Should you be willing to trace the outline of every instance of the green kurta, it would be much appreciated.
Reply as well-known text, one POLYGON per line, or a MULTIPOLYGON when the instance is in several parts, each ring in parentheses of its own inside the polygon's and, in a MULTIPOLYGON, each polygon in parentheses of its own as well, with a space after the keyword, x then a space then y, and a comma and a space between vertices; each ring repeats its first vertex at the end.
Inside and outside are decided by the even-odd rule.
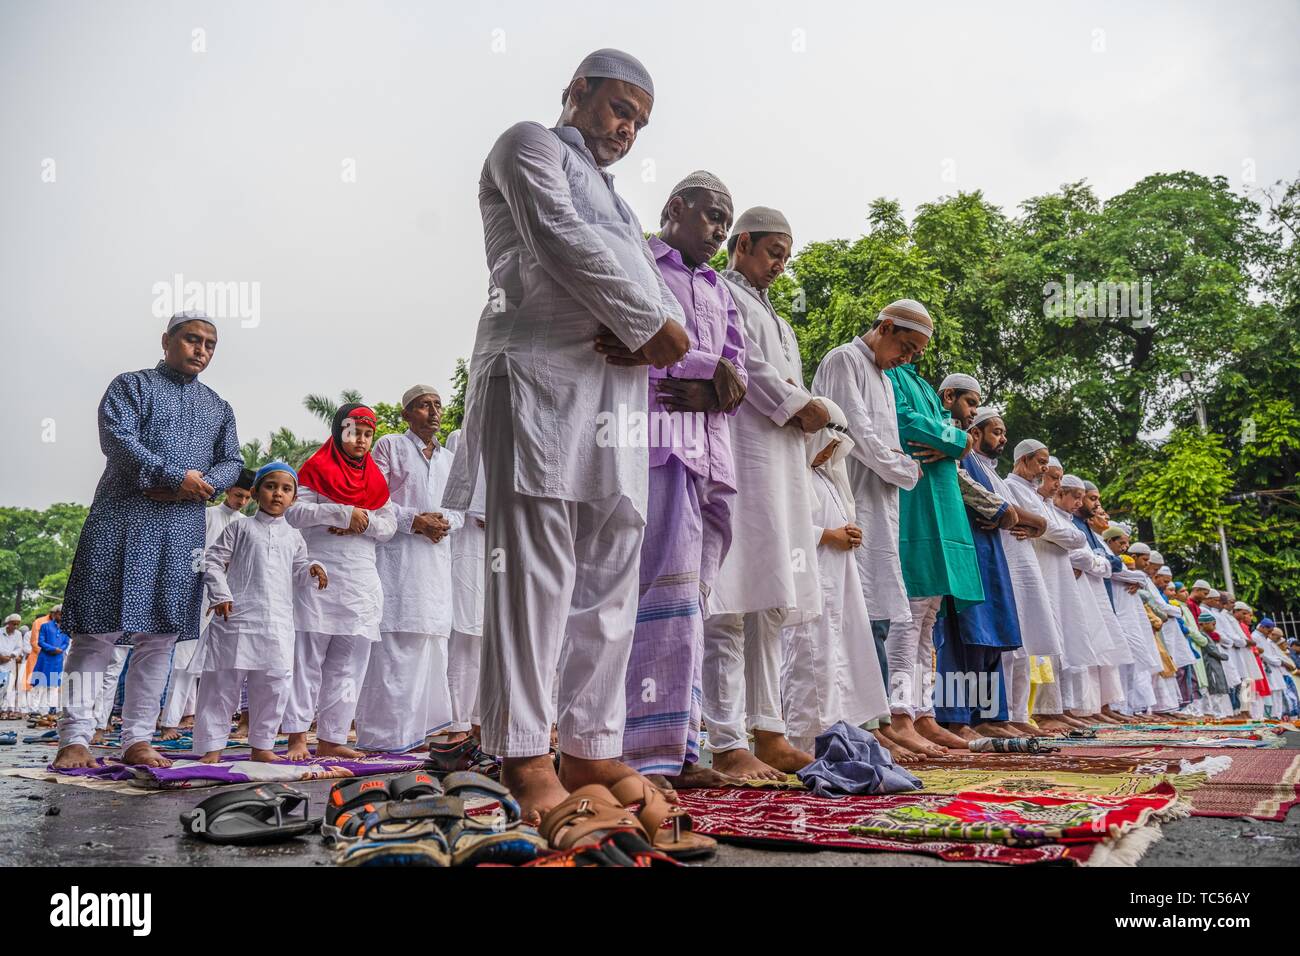
POLYGON ((903 365, 885 372, 893 384, 900 437, 904 450, 911 451, 906 442, 919 441, 951 456, 922 466, 922 476, 913 490, 900 490, 900 556, 904 582, 910 599, 952 595, 959 609, 985 601, 973 541, 958 482, 956 459, 966 451, 966 434, 955 425, 934 389, 919 376, 914 365, 903 365))

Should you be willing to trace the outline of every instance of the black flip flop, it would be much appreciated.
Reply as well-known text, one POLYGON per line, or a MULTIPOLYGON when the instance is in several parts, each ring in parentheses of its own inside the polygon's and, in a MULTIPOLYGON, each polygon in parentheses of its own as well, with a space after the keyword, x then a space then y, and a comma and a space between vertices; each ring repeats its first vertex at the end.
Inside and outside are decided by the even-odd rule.
POLYGON ((216 844, 244 846, 278 843, 313 832, 320 823, 308 818, 308 798, 304 792, 283 784, 266 784, 222 793, 205 799, 193 810, 180 814, 181 823, 187 834, 216 844), (301 809, 301 818, 290 815, 301 809))

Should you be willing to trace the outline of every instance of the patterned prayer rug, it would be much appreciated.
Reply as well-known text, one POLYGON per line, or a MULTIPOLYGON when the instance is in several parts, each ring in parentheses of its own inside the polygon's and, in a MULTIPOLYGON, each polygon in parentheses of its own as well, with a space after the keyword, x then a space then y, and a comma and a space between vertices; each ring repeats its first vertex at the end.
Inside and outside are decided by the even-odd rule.
POLYGON ((1166 771, 1167 765, 1161 761, 1148 767, 1140 767, 1130 772, 1076 772, 1033 768, 1000 770, 991 768, 955 768, 913 769, 914 773, 923 780, 925 793, 950 795, 969 790, 1061 797, 1079 796, 1105 798, 1118 798, 1148 793, 1164 784, 1173 784, 1181 794, 1193 791, 1204 783, 1205 775, 1196 773, 1171 776, 1166 771))
MULTIPOLYGON (((1068 802, 1078 805, 1069 842, 1043 839, 1032 845, 1014 846, 1001 839, 910 839, 897 834, 871 835, 849 831, 852 826, 872 826, 888 812, 914 806, 930 811, 935 801, 951 801, 951 797, 920 793, 819 798, 798 790, 768 790, 742 787, 678 792, 682 806, 691 813, 696 831, 726 842, 768 847, 921 853, 952 861, 1016 864, 1045 863, 1096 865, 1133 863, 1159 834, 1158 828, 1149 824, 1155 815, 1176 816, 1177 792, 1166 784, 1141 795, 1112 798, 1080 797, 1068 802), (1106 839, 1109 822, 1119 827, 1117 839, 1106 839), (1093 836, 1082 840, 1084 830, 1093 836)), ((976 795, 1000 803, 1003 795, 976 795)), ((1048 798, 1024 797, 1030 804, 1048 798)), ((1005 821, 1012 811, 1000 810, 1005 821)))

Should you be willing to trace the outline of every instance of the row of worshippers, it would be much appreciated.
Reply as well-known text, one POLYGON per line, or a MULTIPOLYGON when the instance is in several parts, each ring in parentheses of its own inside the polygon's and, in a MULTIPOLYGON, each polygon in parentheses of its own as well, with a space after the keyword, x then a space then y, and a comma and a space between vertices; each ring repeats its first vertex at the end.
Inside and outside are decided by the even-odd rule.
POLYGON ((62 604, 56 604, 46 614, 40 615, 28 626, 23 626, 20 615, 14 613, 5 617, 0 633, 0 719, 18 719, 25 716, 36 717, 57 713, 65 653, 70 640, 60 627, 62 604))

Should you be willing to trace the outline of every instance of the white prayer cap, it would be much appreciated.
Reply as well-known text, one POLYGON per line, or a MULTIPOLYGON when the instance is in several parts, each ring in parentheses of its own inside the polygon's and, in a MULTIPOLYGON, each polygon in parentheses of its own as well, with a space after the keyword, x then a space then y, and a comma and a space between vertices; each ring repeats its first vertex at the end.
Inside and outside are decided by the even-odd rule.
POLYGON ((975 427, 993 418, 1001 418, 1001 411, 995 407, 989 406, 985 406, 978 409, 971 423, 970 427, 975 427))
POLYGON ((18 614, 12 613, 5 618, 3 624, 13 623, 21 623, 21 618, 18 614))
POLYGON ((733 226, 732 237, 738 236, 743 233, 778 233, 790 236, 793 242, 793 234, 787 219, 780 211, 770 207, 756 206, 743 211, 733 226))
POLYGON ((1013 451, 1013 460, 1018 461, 1026 456, 1035 454, 1041 450, 1046 450, 1047 446, 1038 440, 1032 439, 1023 439, 1015 447, 1013 451))
POLYGON ((1155 550, 1150 550, 1149 553, 1151 563, 1155 564, 1157 568, 1164 565, 1164 558, 1162 554, 1155 550))
POLYGON ((1150 555, 1152 552, 1149 546, 1141 542, 1132 542, 1128 548, 1129 555, 1150 555))
POLYGON ((1171 578, 1173 577, 1172 570, 1166 565, 1162 565, 1157 572, 1157 576, 1167 576, 1171 578))
POLYGON ((1208 591, 1213 590, 1209 582, 1203 579, 1197 579, 1192 586, 1193 589, 1204 589, 1208 591))
POLYGON ((1251 611, 1252 610, 1249 605, 1242 601, 1235 601, 1233 608, 1234 611, 1239 610, 1251 611))
POLYGON ((1062 477, 1059 488, 1064 489, 1075 489, 1084 490, 1084 484, 1082 480, 1076 476, 1071 474, 1067 474, 1062 477))
POLYGON ((64 606, 60 603, 52 607, 50 611, 51 614, 57 612, 62 612, 64 606))
POLYGON ((698 188, 713 191, 726 196, 731 200, 731 195, 728 189, 716 176, 705 170, 695 170, 675 185, 669 195, 669 199, 679 196, 688 190, 698 188))
POLYGON ((191 321, 203 321, 216 329, 214 321, 205 312, 198 310, 186 310, 174 314, 170 317, 166 330, 169 334, 179 326, 191 321))
POLYGON ((1216 589, 1210 587, 1207 597, 1211 599, 1217 599, 1221 597, 1221 593, 1216 589))
POLYGON ((616 49, 605 48, 594 51, 585 58, 574 72, 572 79, 583 78, 609 78, 627 82, 637 86, 653 97, 654 93, 653 82, 647 70, 639 60, 627 53, 616 49))
POLYGON ((982 398, 982 390, 977 380, 971 376, 961 373, 954 373, 947 376, 940 385, 938 390, 939 394, 948 389, 953 389, 973 391, 982 398))
POLYGON ((402 396, 402 403, 401 407, 404 409, 416 399, 424 395, 429 394, 436 396, 440 399, 440 394, 436 388, 430 385, 418 384, 407 389, 402 396))
POLYGON ((934 323, 926 308, 915 299, 900 299, 891 303, 879 312, 876 318, 876 323, 888 318, 897 327, 920 332, 929 337, 933 335, 934 323))
POLYGON ((1127 535, 1128 531, 1124 526, 1117 524, 1112 524, 1103 532, 1101 536, 1104 541, 1109 541, 1117 537, 1127 535))
POLYGON ((1063 471, 1063 466, 1058 458, 1054 456, 1049 456, 1047 468, 1056 468, 1063 471))
POLYGON ((1093 482, 1086 480, 1083 481, 1084 491, 1098 491, 1098 488, 1093 482))

